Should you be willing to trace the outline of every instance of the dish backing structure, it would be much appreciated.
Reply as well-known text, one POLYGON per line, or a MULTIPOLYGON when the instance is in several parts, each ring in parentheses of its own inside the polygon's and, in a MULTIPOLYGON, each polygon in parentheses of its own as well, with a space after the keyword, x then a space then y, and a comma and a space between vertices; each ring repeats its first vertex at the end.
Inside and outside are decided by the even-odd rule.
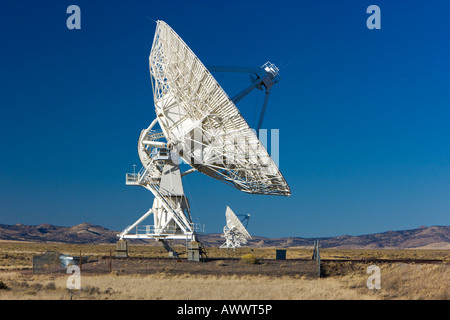
POLYGON ((266 88, 266 97, 258 126, 258 130, 261 125, 271 88, 279 79, 278 68, 269 62, 257 68, 213 67, 208 69, 169 25, 162 21, 158 21, 149 60, 149 64, 156 116, 149 126, 141 132, 138 142, 138 153, 143 168, 137 172, 126 174, 126 185, 145 187, 154 195, 153 206, 133 224, 126 228, 118 235, 120 239, 154 239, 162 242, 166 249, 171 250, 167 240, 181 239, 187 242, 198 240, 196 235, 203 232, 203 226, 193 222, 191 217, 189 203, 183 189, 182 177, 197 171, 247 193, 254 194, 289 196, 291 192, 285 179, 252 128, 248 124, 242 116, 235 104, 252 90, 266 88), (220 72, 248 72, 253 74, 251 85, 233 98, 229 97, 212 75, 213 71, 220 72), (153 214, 153 224, 141 226, 142 221, 153 214), (180 167, 181 159, 191 167, 182 173, 180 167), (160 129, 156 129, 157 123, 160 129))

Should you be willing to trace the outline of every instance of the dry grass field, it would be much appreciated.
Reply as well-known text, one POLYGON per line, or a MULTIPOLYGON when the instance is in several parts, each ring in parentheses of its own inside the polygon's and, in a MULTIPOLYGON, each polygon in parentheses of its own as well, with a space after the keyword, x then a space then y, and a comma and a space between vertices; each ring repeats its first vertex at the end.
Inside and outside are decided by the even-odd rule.
MULTIPOLYGON (((450 250, 398 250, 388 249, 360 250, 322 249, 321 254, 324 277, 318 278, 292 273, 288 275, 236 274, 203 274, 159 272, 148 274, 136 274, 113 272, 97 274, 90 272, 81 273, 81 289, 73 292, 72 299, 95 300, 115 299, 126 300, 173 300, 186 299, 227 300, 232 299, 261 300, 338 299, 342 300, 391 299, 409 300, 414 299, 431 299, 446 300, 450 299, 450 250), (442 259, 445 263, 435 264, 391 262, 378 264, 381 270, 381 289, 369 290, 366 285, 368 276, 367 267, 374 262, 359 260, 372 258, 387 259, 442 259)), ((32 272, 32 256, 48 251, 57 251, 65 254, 89 256, 90 259, 100 259, 114 252, 114 245, 77 245, 41 243, 7 242, 0 242, 0 300, 19 299, 33 299, 66 300, 71 298, 66 283, 69 275, 63 272, 36 274, 32 272)), ((239 248, 235 251, 213 248, 207 248, 208 257, 237 258, 250 253, 258 259, 274 259, 276 248, 262 249, 239 248)), ((130 257, 168 256, 163 248, 139 245, 130 245, 130 257)), ((287 249, 287 259, 311 259, 312 250, 303 248, 287 249)), ((219 269, 223 264, 219 261, 214 263, 219 269)))

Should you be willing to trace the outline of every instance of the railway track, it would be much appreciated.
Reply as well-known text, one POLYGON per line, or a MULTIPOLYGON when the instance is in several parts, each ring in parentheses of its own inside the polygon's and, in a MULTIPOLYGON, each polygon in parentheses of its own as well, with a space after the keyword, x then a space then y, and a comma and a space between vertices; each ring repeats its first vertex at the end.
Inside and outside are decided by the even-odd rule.
POLYGON ((404 263, 429 264, 441 264, 445 263, 445 260, 435 259, 388 259, 370 258, 366 258, 364 259, 321 259, 321 262, 349 262, 370 263, 404 263))
MULTIPOLYGON (((441 259, 392 259, 370 258, 355 259, 347 258, 336 258, 334 259, 322 258, 320 263, 339 262, 362 263, 396 263, 419 264, 442 264, 449 263, 445 260, 441 259)), ((134 257, 120 258, 113 256, 103 256, 102 259, 127 260, 172 260, 187 261, 186 258, 154 257, 134 257)), ((268 259, 258 259, 259 263, 269 262, 273 263, 276 262, 280 262, 311 261, 311 259, 303 259, 288 259, 284 260, 268 259)), ((205 262, 209 262, 222 260, 225 261, 236 261, 241 259, 237 257, 217 257, 213 258, 205 258, 200 261, 205 262)))

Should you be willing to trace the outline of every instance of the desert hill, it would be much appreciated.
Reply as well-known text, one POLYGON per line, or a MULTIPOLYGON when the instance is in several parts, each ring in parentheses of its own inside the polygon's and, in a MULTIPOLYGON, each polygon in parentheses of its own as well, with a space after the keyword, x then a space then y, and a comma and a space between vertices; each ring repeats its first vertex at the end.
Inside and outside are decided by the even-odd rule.
MULTIPOLYGON (((321 248, 356 248, 396 248, 400 249, 413 248, 423 248, 450 249, 450 226, 433 226, 431 227, 421 227, 410 230, 394 231, 365 235, 354 236, 344 235, 336 237, 318 238, 321 248)), ((311 238, 292 237, 280 238, 267 238, 255 236, 249 241, 248 246, 255 247, 278 247, 282 248, 295 247, 308 247, 312 246, 315 239, 311 238)), ((202 242, 217 246, 223 243, 223 239, 221 238, 219 233, 212 235, 205 235, 200 238, 202 242)))
MULTIPOLYGON (((450 226, 433 226, 429 227, 421 227, 409 230, 391 231, 373 234, 353 236, 345 235, 334 237, 318 238, 322 248, 392 248, 404 249, 409 248, 442 249, 450 249, 450 226)), ((77 244, 88 244, 115 243, 118 239, 117 235, 119 232, 88 223, 83 223, 71 227, 57 226, 43 223, 39 225, 24 225, 20 224, 12 225, 0 224, 0 240, 28 241, 37 242, 57 242, 77 244)), ((253 247, 276 247, 280 248, 297 247, 311 247, 316 238, 287 237, 283 238, 272 238, 253 236, 246 246, 253 247)), ((220 234, 206 234, 200 236, 200 240, 205 246, 219 247, 224 241, 220 234)), ((157 245, 157 241, 145 241, 150 245, 157 245)))
POLYGON ((117 241, 117 236, 118 232, 109 230, 103 227, 87 223, 83 223, 72 227, 56 226, 48 224, 32 225, 24 225, 20 224, 12 225, 8 225, 0 224, 0 240, 30 241, 35 242, 57 242, 81 244, 113 243, 117 241))

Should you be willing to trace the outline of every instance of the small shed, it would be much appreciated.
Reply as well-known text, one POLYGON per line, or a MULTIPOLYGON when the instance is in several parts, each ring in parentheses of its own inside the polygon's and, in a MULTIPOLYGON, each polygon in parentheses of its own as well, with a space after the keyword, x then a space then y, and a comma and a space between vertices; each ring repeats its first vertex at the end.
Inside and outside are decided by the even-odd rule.
POLYGON ((284 249, 277 249, 276 252, 276 260, 286 260, 286 250, 284 249))
POLYGON ((54 251, 46 251, 46 252, 40 255, 34 255, 32 260, 33 266, 33 273, 38 273, 58 266, 60 262, 59 258, 61 255, 61 253, 54 251))

